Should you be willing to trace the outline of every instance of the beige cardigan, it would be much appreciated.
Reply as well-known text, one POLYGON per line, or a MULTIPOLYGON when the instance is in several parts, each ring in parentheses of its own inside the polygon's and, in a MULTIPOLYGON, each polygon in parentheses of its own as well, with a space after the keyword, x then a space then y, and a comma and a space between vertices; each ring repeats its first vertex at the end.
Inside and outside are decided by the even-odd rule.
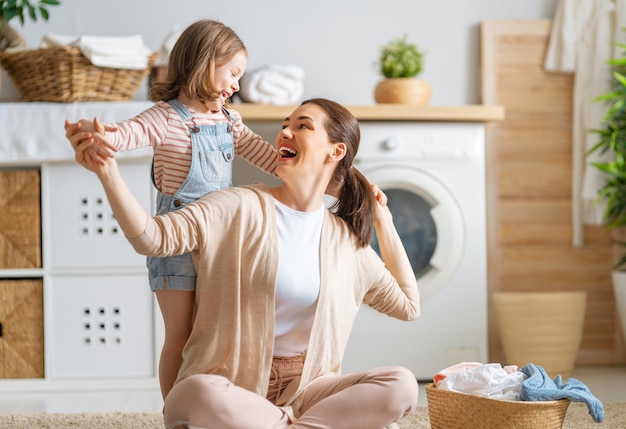
MULTIPOLYGON (((267 392, 273 354, 275 281, 279 254, 274 199, 265 184, 215 191, 181 210, 149 219, 144 235, 129 240, 138 253, 161 256, 191 252, 197 269, 197 313, 192 332, 183 352, 183 362, 177 381, 194 374, 207 373, 223 375, 237 385, 264 396, 267 392)), ((412 320, 419 316, 419 293, 415 286, 400 287, 371 247, 359 248, 354 234, 342 219, 327 211, 323 223, 320 247, 320 269, 321 287, 303 372, 297 391, 286 401, 290 405, 306 385, 317 377, 340 373, 343 354, 360 304, 366 302, 376 309, 397 319, 412 320)))

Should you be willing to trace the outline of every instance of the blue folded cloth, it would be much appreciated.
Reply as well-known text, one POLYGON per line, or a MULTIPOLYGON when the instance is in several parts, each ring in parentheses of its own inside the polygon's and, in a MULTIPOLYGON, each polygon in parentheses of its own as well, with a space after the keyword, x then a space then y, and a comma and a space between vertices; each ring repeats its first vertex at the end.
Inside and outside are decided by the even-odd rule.
POLYGON ((568 378, 565 384, 562 383, 561 374, 552 380, 541 366, 529 363, 520 370, 527 377, 522 383, 520 394, 520 400, 529 401, 546 401, 564 399, 568 399, 574 402, 585 402, 588 408, 590 414, 596 423, 601 423, 604 419, 604 407, 602 402, 594 396, 586 385, 580 381, 574 378, 568 378))

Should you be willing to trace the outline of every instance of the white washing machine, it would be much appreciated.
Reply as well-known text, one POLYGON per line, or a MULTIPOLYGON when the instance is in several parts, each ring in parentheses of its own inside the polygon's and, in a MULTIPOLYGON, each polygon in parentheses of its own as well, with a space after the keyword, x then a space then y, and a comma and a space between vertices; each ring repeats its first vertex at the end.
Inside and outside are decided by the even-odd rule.
POLYGON ((343 366, 344 372, 385 365, 401 365, 410 368, 419 380, 429 380, 441 369, 462 361, 487 362, 487 322, 485 176, 485 139, 483 123, 451 122, 363 122, 361 126, 361 142, 356 164, 369 180, 386 192, 394 220, 415 271, 421 296, 421 315, 417 320, 409 322, 392 319, 364 305, 359 312, 347 349, 343 366))

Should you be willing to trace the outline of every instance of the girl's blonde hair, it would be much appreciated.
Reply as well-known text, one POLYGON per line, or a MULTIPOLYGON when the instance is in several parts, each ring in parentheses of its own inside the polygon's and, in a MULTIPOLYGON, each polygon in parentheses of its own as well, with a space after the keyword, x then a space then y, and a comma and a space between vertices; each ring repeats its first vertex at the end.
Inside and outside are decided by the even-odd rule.
POLYGON ((167 77, 162 81, 153 82, 150 92, 150 99, 155 102, 161 100, 165 101, 175 98, 181 93, 192 99, 198 99, 202 101, 213 101, 219 97, 219 90, 214 87, 214 75, 216 67, 227 62, 240 52, 247 54, 245 46, 236 33, 229 27, 218 21, 210 20, 201 20, 192 24, 184 30, 176 42, 169 56, 167 68, 167 77))

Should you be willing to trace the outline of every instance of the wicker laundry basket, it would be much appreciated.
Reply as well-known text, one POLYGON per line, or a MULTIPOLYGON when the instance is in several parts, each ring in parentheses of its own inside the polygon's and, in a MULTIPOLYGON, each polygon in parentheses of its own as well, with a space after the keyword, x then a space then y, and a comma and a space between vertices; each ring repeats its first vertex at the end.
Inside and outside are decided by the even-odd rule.
POLYGON ((433 383, 425 385, 430 422, 433 429, 466 429, 470 428, 493 429, 561 429, 570 401, 565 399, 556 401, 509 401, 450 391, 436 388, 433 383))
POLYGON ((55 47, 27 50, 9 53, 0 52, 0 64, 7 72, 20 92, 22 99, 28 101, 62 102, 69 103, 83 101, 126 101, 132 98, 149 72, 157 57, 158 53, 153 53, 149 59, 149 63, 145 69, 120 69, 94 66, 80 51, 77 47, 62 47, 55 47))

